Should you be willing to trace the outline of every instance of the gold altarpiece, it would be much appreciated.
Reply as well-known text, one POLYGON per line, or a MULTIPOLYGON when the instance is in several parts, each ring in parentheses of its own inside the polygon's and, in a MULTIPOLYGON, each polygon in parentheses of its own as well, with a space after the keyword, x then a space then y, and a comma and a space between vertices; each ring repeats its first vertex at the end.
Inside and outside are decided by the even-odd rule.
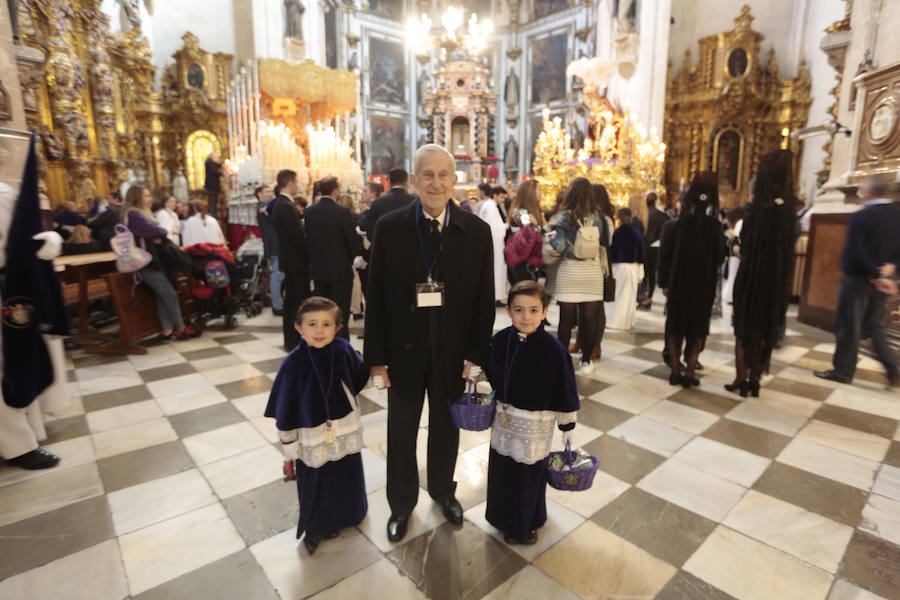
POLYGON ((723 208, 739 205, 749 200, 749 182, 756 173, 761 155, 779 148, 791 148, 794 152, 796 173, 800 160, 800 146, 789 135, 806 124, 811 103, 809 74, 805 61, 801 61, 798 77, 791 79, 781 79, 774 51, 770 51, 766 63, 762 63, 760 45, 764 36, 751 28, 752 17, 746 4, 736 19, 734 30, 700 39, 699 64, 694 64, 688 49, 681 69, 676 75, 670 65, 667 85, 664 140, 668 148, 665 177, 666 188, 676 192, 684 189, 695 174, 701 171, 717 171, 719 178, 720 197, 723 208))
MULTIPOLYGON (((109 17, 100 10, 101 0, 17 0, 19 43, 35 49, 44 56, 44 61, 18 62, 28 129, 39 133, 40 183, 54 205, 68 200, 82 205, 89 198, 124 189, 127 182, 147 185, 155 192, 169 192, 173 178, 182 169, 187 175, 190 158, 189 140, 201 139, 203 152, 210 147, 224 148, 227 144, 225 106, 226 86, 231 74, 232 56, 225 54, 209 54, 200 49, 195 36, 185 33, 184 48, 174 54, 175 64, 166 69, 161 93, 154 91, 155 69, 148 44, 138 28, 119 34, 109 33, 109 17), (198 130, 209 134, 193 135, 198 130)), ((202 175, 195 177, 193 187, 202 187, 202 175)))

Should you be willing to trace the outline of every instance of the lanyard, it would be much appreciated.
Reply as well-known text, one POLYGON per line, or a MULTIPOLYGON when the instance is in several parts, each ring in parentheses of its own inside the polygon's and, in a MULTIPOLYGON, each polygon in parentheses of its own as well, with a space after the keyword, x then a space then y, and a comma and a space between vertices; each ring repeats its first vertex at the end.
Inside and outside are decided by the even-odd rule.
POLYGON ((525 342, 527 338, 520 338, 518 331, 515 331, 514 335, 507 346, 506 351, 505 377, 504 382, 504 395, 505 404, 509 404, 509 396, 510 398, 509 386, 511 370, 517 355, 521 346, 525 342), (510 348, 514 342, 515 346, 516 346, 510 359, 510 348))
POLYGON ((315 377, 324 398, 326 421, 330 428, 330 421, 331 421, 328 401, 334 381, 334 346, 332 345, 331 350, 330 373, 328 388, 326 389, 319 374, 318 369, 315 363, 312 353, 308 344, 306 344, 306 348, 315 377))
MULTIPOLYGON (((432 275, 439 259, 442 249, 443 238, 442 235, 442 230, 438 231, 438 247, 434 257, 433 261, 429 264, 421 232, 420 225, 424 210, 420 199, 416 214, 416 227, 418 239, 423 260, 427 274, 427 282, 432 283, 432 275)), ((444 227, 446 227, 449 214, 449 210, 445 205, 444 227)))

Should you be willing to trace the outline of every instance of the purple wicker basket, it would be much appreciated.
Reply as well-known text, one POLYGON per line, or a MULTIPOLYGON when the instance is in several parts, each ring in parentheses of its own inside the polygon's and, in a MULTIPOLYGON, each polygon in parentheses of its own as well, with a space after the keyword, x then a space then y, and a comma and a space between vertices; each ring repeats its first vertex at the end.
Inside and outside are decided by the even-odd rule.
POLYGON ((496 401, 491 397, 489 404, 483 404, 484 399, 492 395, 476 392, 474 381, 469 381, 466 391, 458 400, 450 404, 449 408, 452 421, 457 428, 469 431, 483 431, 489 428, 493 423, 496 407, 496 401))
POLYGON ((546 459, 548 467, 547 471, 548 475, 548 483, 553 488, 565 491, 583 491, 589 489, 592 485, 595 474, 599 468, 599 459, 595 456, 591 455, 592 466, 584 468, 561 471, 550 469, 549 465, 555 456, 561 456, 566 463, 570 464, 574 461, 575 453, 567 443, 566 450, 551 452, 546 459))

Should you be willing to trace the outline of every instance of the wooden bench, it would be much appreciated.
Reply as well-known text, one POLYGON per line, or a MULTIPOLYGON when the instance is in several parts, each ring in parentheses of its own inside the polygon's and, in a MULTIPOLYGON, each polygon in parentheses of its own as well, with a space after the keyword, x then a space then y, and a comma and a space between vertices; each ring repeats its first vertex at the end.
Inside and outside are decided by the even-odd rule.
MULTIPOLYGON (((161 326, 159 322, 155 296, 148 286, 144 284, 135 285, 132 274, 116 273, 104 274, 103 279, 113 303, 114 310, 118 318, 119 326, 115 339, 105 343, 81 345, 86 352, 104 354, 147 354, 147 348, 138 344, 143 340, 161 333, 161 326)), ((175 285, 179 298, 183 317, 187 323, 193 313, 190 277, 179 275, 175 285)))

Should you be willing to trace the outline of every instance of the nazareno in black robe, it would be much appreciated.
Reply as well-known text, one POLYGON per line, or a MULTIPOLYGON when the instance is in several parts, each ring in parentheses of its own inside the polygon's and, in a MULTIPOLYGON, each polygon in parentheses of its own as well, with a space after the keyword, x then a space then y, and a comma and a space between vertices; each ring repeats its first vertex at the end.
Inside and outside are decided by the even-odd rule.
MULTIPOLYGON (((353 408, 341 384, 345 384, 355 398, 365 385, 368 378, 368 370, 361 357, 346 340, 336 337, 330 345, 319 349, 310 347, 302 340, 284 359, 272 387, 265 415, 276 419, 276 426, 281 431, 317 427, 326 422, 325 399, 309 358, 314 362, 325 388, 329 387, 328 376, 332 373, 331 362, 335 361, 328 399, 328 412, 333 421, 349 415, 353 408)), ((295 461, 300 511, 297 532, 298 540, 304 532, 329 533, 360 524, 368 511, 362 459, 359 451, 335 461, 330 461, 317 468, 305 465, 300 459, 295 461)))
MULTIPOLYGON (((581 408, 571 357, 558 340, 541 328, 524 338, 512 326, 494 335, 487 372, 498 403, 507 403, 518 409, 529 411, 552 411, 560 413, 573 413, 581 408), (507 356, 511 358, 507 377, 507 356)), ((542 526, 547 519, 545 495, 547 478, 546 461, 542 459, 532 464, 523 464, 496 451, 492 442, 489 457, 486 518, 492 525, 517 540, 526 540, 532 531, 542 526)), ((558 430, 572 430, 575 423, 558 424, 558 430)))

